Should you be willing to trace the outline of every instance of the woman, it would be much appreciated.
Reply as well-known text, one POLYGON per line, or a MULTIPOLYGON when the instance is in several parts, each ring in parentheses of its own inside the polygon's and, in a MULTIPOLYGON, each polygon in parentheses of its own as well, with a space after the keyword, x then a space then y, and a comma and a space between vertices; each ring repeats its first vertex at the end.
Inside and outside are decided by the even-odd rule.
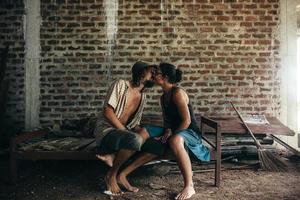
POLYGON ((164 133, 162 137, 162 142, 168 139, 171 150, 174 154, 184 179, 184 189, 177 195, 175 199, 189 199, 195 192, 192 179, 192 168, 189 154, 194 157, 202 161, 210 161, 210 154, 208 149, 201 143, 200 132, 192 108, 188 95, 183 89, 177 86, 177 83, 181 81, 182 77, 182 71, 176 69, 174 65, 166 63, 161 63, 155 77, 155 82, 163 89, 163 94, 161 97, 161 104, 164 116, 164 133))
MULTIPOLYGON (((164 128, 150 126, 146 126, 146 128, 150 138, 155 137, 160 139, 164 144, 167 140, 171 149, 174 154, 184 179, 184 188, 174 199, 189 199, 195 192, 192 179, 192 168, 189 155, 190 155, 202 161, 210 161, 210 155, 209 151, 201 142, 200 133, 188 96, 184 90, 176 85, 181 81, 182 76, 182 72, 174 67, 176 66, 166 63, 161 63, 159 66, 155 76, 155 83, 159 85, 163 90, 163 94, 161 97, 161 102, 164 118, 164 128)), ((125 177, 138 167, 154 158, 154 157, 143 155, 130 165, 121 173, 123 177, 125 177)))

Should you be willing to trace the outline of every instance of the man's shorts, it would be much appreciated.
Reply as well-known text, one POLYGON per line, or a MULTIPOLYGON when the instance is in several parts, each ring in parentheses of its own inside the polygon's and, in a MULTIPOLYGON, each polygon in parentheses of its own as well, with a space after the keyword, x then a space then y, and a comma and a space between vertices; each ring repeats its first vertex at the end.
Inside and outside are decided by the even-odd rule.
POLYGON ((124 149, 136 151, 140 151, 141 149, 142 144, 143 140, 141 136, 134 132, 126 130, 114 129, 106 134, 101 141, 100 145, 97 148, 97 153, 100 154, 109 154, 114 153, 122 149, 124 149))

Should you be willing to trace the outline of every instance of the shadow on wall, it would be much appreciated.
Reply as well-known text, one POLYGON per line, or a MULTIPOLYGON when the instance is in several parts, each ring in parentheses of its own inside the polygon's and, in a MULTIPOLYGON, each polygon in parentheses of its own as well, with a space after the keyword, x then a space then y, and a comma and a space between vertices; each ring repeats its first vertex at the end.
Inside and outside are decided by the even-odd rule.
POLYGON ((10 138, 16 134, 16 133, 21 130, 15 124, 14 120, 10 118, 5 115, 8 92, 9 86, 9 80, 5 79, 5 73, 6 69, 7 57, 9 49, 9 46, 6 46, 6 48, 0 50, 0 149, 3 149, 8 148, 10 138))

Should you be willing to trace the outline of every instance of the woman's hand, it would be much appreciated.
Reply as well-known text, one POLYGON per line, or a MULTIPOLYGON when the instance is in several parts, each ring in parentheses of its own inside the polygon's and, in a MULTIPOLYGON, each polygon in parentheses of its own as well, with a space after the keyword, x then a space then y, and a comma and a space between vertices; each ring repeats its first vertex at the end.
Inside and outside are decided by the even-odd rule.
POLYGON ((172 134, 170 133, 165 133, 161 138, 162 143, 166 143, 168 139, 172 134))
POLYGON ((166 129, 164 132, 163 136, 161 138, 162 143, 166 143, 168 139, 172 134, 172 133, 171 129, 166 129))

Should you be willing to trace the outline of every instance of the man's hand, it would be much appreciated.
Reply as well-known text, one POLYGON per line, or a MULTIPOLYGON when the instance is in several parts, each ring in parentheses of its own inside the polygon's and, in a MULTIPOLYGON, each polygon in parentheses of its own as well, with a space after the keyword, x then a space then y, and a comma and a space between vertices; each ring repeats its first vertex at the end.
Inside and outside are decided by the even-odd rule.
POLYGON ((115 113, 113 108, 109 105, 108 105, 104 108, 103 113, 104 116, 112 126, 117 129, 126 130, 126 128, 120 121, 117 117, 115 113))

